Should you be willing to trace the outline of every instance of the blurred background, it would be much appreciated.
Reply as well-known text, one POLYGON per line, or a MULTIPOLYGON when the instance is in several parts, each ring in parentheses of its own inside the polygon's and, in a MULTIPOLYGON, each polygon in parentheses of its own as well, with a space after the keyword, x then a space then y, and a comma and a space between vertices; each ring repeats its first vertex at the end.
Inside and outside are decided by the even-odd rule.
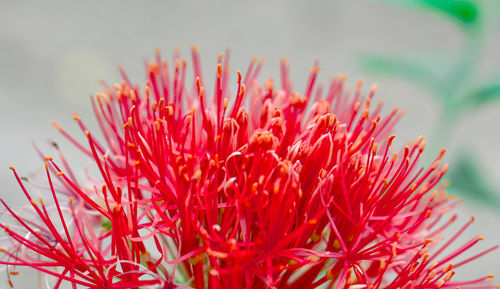
MULTIPOLYGON (((303 91, 310 67, 317 59, 321 65, 320 80, 325 83, 334 75, 347 75, 349 87, 354 87, 358 79, 364 79, 366 94, 373 83, 378 82, 377 99, 384 99, 387 110, 397 106, 406 110, 406 114, 395 130, 401 145, 424 134, 428 143, 426 163, 430 162, 442 146, 449 148, 446 160, 452 165, 448 177, 451 182, 450 193, 466 200, 459 210, 461 222, 475 214, 477 221, 464 240, 479 232, 485 237, 483 248, 500 243, 500 1, 444 0, 276 1, 149 1, 26 1, 0 0, 0 196, 11 203, 24 204, 22 194, 8 168, 12 164, 24 176, 36 176, 43 165, 32 146, 33 141, 47 154, 53 154, 49 142, 56 140, 72 164, 85 164, 86 160, 60 136, 50 123, 54 119, 74 135, 81 135, 71 116, 71 111, 77 111, 90 128, 96 128, 88 96, 100 90, 98 78, 112 83, 121 81, 116 68, 120 63, 135 82, 144 83, 143 59, 153 57, 155 49, 159 46, 167 59, 177 46, 189 60, 191 44, 197 45, 201 52, 205 78, 214 74, 217 55, 229 48, 232 53, 232 68, 244 71, 251 57, 266 58, 262 78, 279 77, 279 60, 284 57, 290 60, 292 77, 296 90, 303 91)), ((457 279, 471 278, 500 272, 500 252, 496 251, 461 272, 457 279)), ((34 288, 36 274, 24 273, 14 281, 17 288, 34 288)), ((0 288, 7 287, 5 274, 0 271, 0 288)))

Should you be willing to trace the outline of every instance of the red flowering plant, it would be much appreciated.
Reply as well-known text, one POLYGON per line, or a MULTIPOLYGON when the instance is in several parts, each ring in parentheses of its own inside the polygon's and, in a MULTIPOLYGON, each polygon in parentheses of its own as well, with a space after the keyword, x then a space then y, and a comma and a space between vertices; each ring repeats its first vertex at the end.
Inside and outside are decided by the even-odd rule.
POLYGON ((30 209, 18 212, 5 203, 0 225, 3 229, 0 251, 0 263, 6 265, 8 279, 11 285, 16 266, 27 266, 45 274, 47 287, 58 288, 66 281, 75 288, 332 288, 342 289, 413 288, 493 288, 490 275, 463 282, 454 276, 455 269, 473 261, 497 247, 469 251, 482 237, 454 245, 473 219, 448 237, 446 233, 457 216, 446 217, 457 201, 447 195, 441 181, 449 165, 441 164, 444 149, 427 169, 417 164, 427 142, 421 137, 399 150, 394 150, 392 130, 402 113, 397 109, 381 117, 382 103, 372 107, 375 86, 364 96, 359 82, 352 95, 344 87, 344 77, 334 78, 327 88, 317 84, 318 66, 312 68, 303 96, 293 91, 287 62, 282 60, 280 89, 269 79, 261 86, 257 79, 263 63, 252 60, 244 75, 238 71, 235 91, 231 91, 228 55, 218 57, 213 97, 206 92, 197 49, 192 49, 194 80, 192 85, 186 83, 187 62, 175 54, 172 68, 157 52, 155 61, 146 64, 147 82, 144 88, 133 84, 121 68, 123 83, 110 86, 103 84, 103 89, 91 101, 102 135, 102 141, 92 134, 75 113, 74 118, 85 134, 88 143, 80 143, 58 125, 54 124, 66 138, 91 159, 98 176, 79 182, 61 152, 59 162, 40 153, 45 162, 48 197, 35 200, 14 168, 13 173, 30 204, 30 209))

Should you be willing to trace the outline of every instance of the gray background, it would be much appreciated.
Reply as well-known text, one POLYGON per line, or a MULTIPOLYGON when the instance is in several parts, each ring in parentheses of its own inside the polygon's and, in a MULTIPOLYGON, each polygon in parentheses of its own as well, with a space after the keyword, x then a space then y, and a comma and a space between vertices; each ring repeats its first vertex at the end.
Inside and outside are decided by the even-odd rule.
MULTIPOLYGON (((265 57, 266 63, 262 76, 278 76, 280 58, 287 57, 290 61, 296 89, 303 91, 307 74, 314 61, 319 59, 321 67, 320 79, 324 82, 334 75, 348 75, 350 87, 360 78, 364 79, 366 93, 372 83, 378 82, 379 86, 376 97, 384 99, 387 107, 397 106, 406 109, 407 113, 396 129, 399 140, 411 140, 422 134, 429 137, 438 117, 438 110, 424 89, 401 80, 365 75, 356 65, 357 55, 366 52, 389 54, 431 53, 436 50, 447 51, 445 56, 452 60, 462 49, 464 42, 456 26, 431 14, 377 1, 206 1, 199 3, 191 1, 54 1, 0 1, 0 195, 10 203, 23 204, 22 194, 7 167, 13 164, 23 175, 34 176, 43 167, 31 145, 33 140, 49 153, 48 140, 56 139, 74 164, 85 163, 84 159, 65 141, 49 123, 55 119, 71 132, 79 133, 71 118, 71 111, 78 111, 91 128, 95 128, 87 96, 100 90, 96 79, 105 79, 111 83, 121 81, 115 67, 121 63, 135 82, 143 82, 143 58, 152 57, 156 47, 161 47, 164 55, 169 58, 175 47, 181 47, 184 56, 189 57, 189 45, 194 44, 200 48, 206 78, 214 72, 217 54, 230 47, 232 53, 232 68, 244 70, 251 57, 265 57)), ((500 187, 500 153, 499 106, 491 105, 461 121, 448 146, 452 155, 458 145, 466 145, 475 151, 484 173, 500 187)), ((489 36, 483 51, 477 78, 494 75, 500 79, 500 36, 499 5, 491 1, 484 1, 490 10, 487 32, 489 36)), ((484 249, 489 244, 500 243, 500 214, 466 203, 460 209, 460 217, 465 221, 473 212, 478 220, 468 236, 480 231, 485 238, 484 249)), ((461 271, 463 278, 500 272, 500 254, 498 251, 461 271)), ((29 288, 37 282, 34 274, 24 273, 15 280, 17 288, 29 288)), ((0 271, 0 286, 6 286, 4 273, 0 271)))

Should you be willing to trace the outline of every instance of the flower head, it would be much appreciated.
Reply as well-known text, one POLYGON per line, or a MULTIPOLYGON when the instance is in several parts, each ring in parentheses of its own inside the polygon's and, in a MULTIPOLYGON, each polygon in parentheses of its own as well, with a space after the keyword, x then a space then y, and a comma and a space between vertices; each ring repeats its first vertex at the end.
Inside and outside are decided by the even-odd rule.
POLYGON ((455 235, 443 238, 445 229, 457 219, 455 215, 446 221, 447 213, 457 202, 447 195, 440 182, 449 165, 441 163, 444 149, 429 167, 421 169, 417 163, 427 143, 421 136, 400 150, 394 150, 392 130, 402 114, 397 108, 383 116, 381 103, 373 107, 374 86, 365 97, 359 81, 352 95, 344 87, 345 78, 336 76, 327 87, 317 84, 318 66, 312 68, 303 95, 292 90, 287 60, 282 61, 280 88, 270 78, 260 85, 258 79, 262 63, 252 60, 245 74, 237 72, 235 90, 231 86, 228 54, 218 57, 213 96, 205 89, 197 48, 192 49, 194 83, 186 82, 187 61, 175 54, 172 68, 157 52, 156 59, 146 64, 147 80, 145 87, 133 84, 121 68, 123 83, 110 86, 103 83, 103 91, 92 98, 92 105, 102 133, 102 142, 88 130, 78 115, 73 115, 88 141, 80 143, 54 123, 64 136, 91 159, 99 177, 88 177, 87 185, 81 185, 60 153, 62 168, 50 157, 44 157, 50 200, 35 201, 13 168, 14 174, 31 205, 33 219, 23 216, 4 204, 14 224, 0 223, 5 232, 0 263, 10 266, 29 266, 49 275, 55 289, 64 281, 89 288, 135 288, 153 286, 160 288, 353 288, 444 288, 462 286, 493 288, 488 282, 491 276, 469 281, 455 281, 454 270, 497 248, 483 250, 468 258, 460 257, 482 239, 475 237, 450 253, 450 248, 472 221, 467 222, 455 235))

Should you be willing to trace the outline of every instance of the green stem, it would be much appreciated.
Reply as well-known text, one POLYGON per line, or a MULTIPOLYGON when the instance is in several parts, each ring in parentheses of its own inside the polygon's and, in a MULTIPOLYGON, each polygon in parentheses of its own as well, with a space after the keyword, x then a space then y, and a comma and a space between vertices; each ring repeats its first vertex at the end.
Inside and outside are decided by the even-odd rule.
POLYGON ((444 86, 448 88, 442 99, 440 116, 437 124, 433 131, 432 136, 430 150, 432 152, 431 157, 440 150, 442 146, 448 143, 450 138, 455 130, 459 119, 464 111, 462 103, 465 95, 464 90, 468 80, 472 77, 477 67, 477 60, 481 52, 482 34, 479 29, 466 31, 465 35, 466 43, 466 47, 463 52, 460 60, 453 70, 455 72, 449 78, 444 86))

